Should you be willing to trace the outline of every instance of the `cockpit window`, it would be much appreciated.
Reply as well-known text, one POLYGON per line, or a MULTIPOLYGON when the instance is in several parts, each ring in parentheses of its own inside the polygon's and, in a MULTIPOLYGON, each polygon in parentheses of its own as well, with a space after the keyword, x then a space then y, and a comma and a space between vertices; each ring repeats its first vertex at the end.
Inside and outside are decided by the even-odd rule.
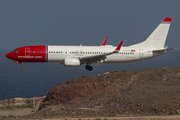
POLYGON ((18 53, 20 51, 18 50, 13 50, 13 52, 18 53))

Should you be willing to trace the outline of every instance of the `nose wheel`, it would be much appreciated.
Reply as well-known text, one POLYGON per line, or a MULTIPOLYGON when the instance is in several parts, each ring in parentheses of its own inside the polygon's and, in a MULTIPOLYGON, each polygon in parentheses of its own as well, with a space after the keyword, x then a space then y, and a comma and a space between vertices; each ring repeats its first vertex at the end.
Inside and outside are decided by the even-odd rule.
POLYGON ((24 67, 23 62, 15 61, 17 64, 21 64, 21 68, 24 69, 24 67))
POLYGON ((24 69, 24 65, 21 65, 21 68, 24 69))
POLYGON ((89 65, 86 65, 85 68, 90 71, 94 70, 93 69, 93 67, 89 65))

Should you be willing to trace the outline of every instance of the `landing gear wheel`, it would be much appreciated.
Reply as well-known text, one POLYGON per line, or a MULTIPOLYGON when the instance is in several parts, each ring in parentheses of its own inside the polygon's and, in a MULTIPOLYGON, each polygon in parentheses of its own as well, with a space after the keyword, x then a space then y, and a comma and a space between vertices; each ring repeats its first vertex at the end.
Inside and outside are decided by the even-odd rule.
POLYGON ((93 67, 89 65, 86 65, 85 68, 90 71, 94 70, 93 69, 93 67))
POLYGON ((24 69, 24 65, 22 65, 21 68, 24 69))

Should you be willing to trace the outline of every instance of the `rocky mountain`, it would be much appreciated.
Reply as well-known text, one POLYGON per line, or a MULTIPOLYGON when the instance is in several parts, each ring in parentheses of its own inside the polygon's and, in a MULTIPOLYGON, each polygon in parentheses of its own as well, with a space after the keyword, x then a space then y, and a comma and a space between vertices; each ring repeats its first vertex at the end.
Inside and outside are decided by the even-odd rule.
POLYGON ((131 71, 121 71, 109 72, 99 75, 91 77, 85 76, 78 78, 71 79, 63 83, 59 83, 53 88, 49 91, 45 99, 41 103, 39 109, 34 115, 25 116, 29 118, 46 116, 50 117, 57 116, 68 116, 72 117, 83 116, 87 116, 91 117, 96 116, 110 116, 133 115, 159 115, 180 114, 180 67, 179 66, 175 67, 152 68, 148 68, 138 71, 133 70, 131 71))

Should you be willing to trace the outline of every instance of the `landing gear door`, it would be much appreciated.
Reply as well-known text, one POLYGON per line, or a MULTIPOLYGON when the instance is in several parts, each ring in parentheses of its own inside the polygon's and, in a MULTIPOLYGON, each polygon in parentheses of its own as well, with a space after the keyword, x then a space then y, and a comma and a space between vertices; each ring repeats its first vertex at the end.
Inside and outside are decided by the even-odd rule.
POLYGON ((139 52, 139 58, 143 58, 143 49, 140 49, 139 52))

